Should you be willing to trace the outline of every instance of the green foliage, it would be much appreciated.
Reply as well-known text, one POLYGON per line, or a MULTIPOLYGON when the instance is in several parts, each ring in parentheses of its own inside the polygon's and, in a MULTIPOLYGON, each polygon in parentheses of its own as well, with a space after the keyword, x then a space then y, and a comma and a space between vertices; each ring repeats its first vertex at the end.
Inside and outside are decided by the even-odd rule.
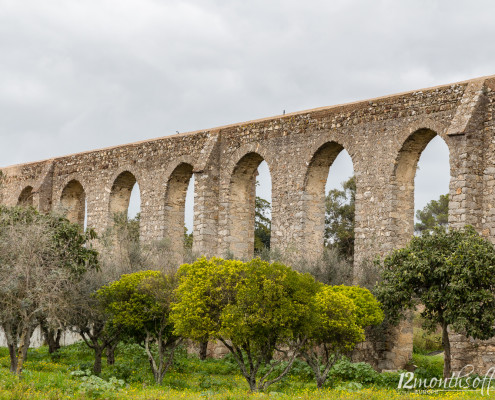
POLYGON ((463 231, 435 229, 433 233, 413 238, 407 247, 393 252, 383 260, 382 282, 379 286, 378 293, 379 298, 386 307, 389 321, 396 321, 403 316, 402 311, 421 303, 425 307, 421 315, 425 321, 425 328, 433 328, 438 324, 445 322, 456 330, 466 332, 469 336, 484 339, 494 336, 493 322, 495 318, 495 299, 493 293, 495 286, 495 250, 492 244, 483 238, 471 227, 466 227, 463 231))
POLYGON ((356 315, 356 324, 362 328, 379 324, 384 320, 384 314, 380 304, 368 289, 357 286, 350 286, 340 285, 338 286, 332 286, 331 290, 337 293, 341 293, 351 299, 356 307, 355 313, 356 315))
POLYGON ((425 322, 423 318, 421 317, 419 312, 415 312, 413 320, 413 353, 422 354, 427 354, 436 351, 442 350, 442 338, 441 329, 432 331, 423 329, 423 326, 425 322))
POLYGON ((325 218, 325 245, 337 248, 341 256, 348 258, 353 258, 354 252, 354 237, 355 205, 356 185, 354 176, 342 183, 342 190, 334 189, 329 192, 325 200, 326 213, 325 218))
POLYGON ((270 202, 260 197, 256 196, 255 203, 255 234, 254 245, 255 253, 258 254, 266 249, 270 249, 271 229, 271 220, 269 217, 271 206, 270 202))
POLYGON ((309 335, 310 340, 308 345, 312 348, 319 345, 327 345, 333 353, 340 351, 350 351, 359 342, 364 341, 364 331, 362 327, 358 325, 357 314, 357 307, 353 300, 344 293, 328 286, 323 286, 315 297, 315 304, 317 311, 315 314, 315 319, 310 326, 311 328, 309 335))
POLYGON ((449 196, 447 194, 440 196, 439 200, 432 200, 421 210, 417 210, 416 217, 418 220, 414 227, 416 233, 421 234, 424 232, 432 232, 435 227, 447 227, 448 223, 448 214, 449 196))
POLYGON ((173 305, 172 318, 177 333, 195 340, 218 339, 226 344, 252 388, 253 380, 260 379, 257 388, 263 387, 263 380, 286 374, 291 367, 292 359, 285 364, 271 362, 275 348, 287 347, 296 350, 304 345, 303 354, 311 367, 319 374, 321 360, 314 352, 315 346, 324 346, 328 357, 322 362, 328 366, 323 381, 331 365, 342 353, 352 350, 356 344, 364 340, 364 327, 382 322, 383 316, 380 305, 368 290, 361 287, 329 286, 318 283, 308 274, 302 275, 279 263, 270 263, 257 259, 247 262, 229 260, 200 258, 195 263, 182 265, 179 271, 179 285, 177 291, 177 303, 173 305), (252 360, 250 367, 245 360, 252 360))
POLYGON ((383 319, 383 313, 378 302, 367 289, 355 286, 330 286, 322 285, 315 297, 315 310, 314 317, 307 335, 308 342, 301 352, 303 358, 313 370, 318 387, 323 387, 331 368, 340 358, 344 354, 351 351, 357 344, 365 340, 364 327, 381 323, 383 319), (318 353, 324 351, 323 357, 318 353))
POLYGON ((70 375, 74 377, 78 377, 81 381, 79 384, 80 391, 89 395, 92 397, 97 398, 106 393, 111 393, 120 390, 125 384, 125 382, 114 377, 112 377, 107 381, 97 376, 91 374, 91 370, 88 369, 83 371, 81 370, 73 371, 70 375))
POLYGON ((300 328, 306 321, 306 317, 311 310, 311 298, 315 291, 316 287, 314 279, 309 275, 302 275, 279 263, 270 264, 255 258, 244 265, 242 278, 235 287, 235 301, 229 303, 224 307, 221 317, 221 326, 219 333, 222 337, 226 337, 242 346, 249 341, 252 350, 262 353, 266 346, 273 346, 294 338, 300 328))
POLYGON ((425 379, 438 378, 442 377, 444 361, 442 354, 434 356, 428 356, 420 354, 413 354, 412 363, 418 367, 414 370, 415 377, 421 379, 425 379))
POLYGON ((106 305, 107 310, 112 316, 112 323, 123 327, 133 332, 137 332, 146 330, 154 330, 157 322, 162 320, 164 312, 165 314, 170 306, 171 296, 171 292, 174 284, 172 277, 163 274, 157 271, 142 271, 137 273, 123 275, 120 280, 116 281, 105 286, 98 290, 97 295, 106 305), (163 291, 163 296, 157 299, 155 290, 159 286, 163 291))
MULTIPOLYGON (((180 282, 177 291, 177 303, 173 305, 172 317, 177 334, 197 340, 219 339, 229 348, 250 386, 251 390, 262 390, 272 383, 269 379, 277 363, 270 364, 268 372, 262 376, 257 376, 262 363, 270 363, 276 346, 290 346, 303 329, 307 329, 312 313, 312 300, 318 285, 310 274, 302 275, 279 263, 270 263, 257 259, 245 262, 215 258, 209 260, 202 258, 191 264, 183 264, 179 270, 180 282), (248 356, 242 356, 243 350, 248 356)), ((286 374, 290 368, 290 364, 282 373, 286 374)))
POLYGON ((336 362, 333 366, 330 372, 330 376, 334 379, 345 381, 352 381, 364 384, 369 384, 378 383, 380 378, 380 374, 372 368, 369 364, 362 362, 356 363, 352 363, 347 357, 343 357, 343 358, 336 362))
POLYGON ((308 275, 302 275, 279 263, 270 264, 259 259, 255 259, 246 263, 235 260, 211 259, 201 258, 194 263, 182 265, 179 270, 180 282, 177 291, 177 303, 173 305, 172 317, 178 333, 199 341, 206 337, 214 339, 227 338, 239 344, 249 340, 255 348, 261 349, 268 338, 275 337, 279 340, 293 338, 295 330, 302 321, 302 317, 308 313, 310 299, 316 288, 314 279, 308 275))
POLYGON ((385 307, 389 321, 396 322, 404 316, 404 310, 414 308, 419 304, 424 304, 424 311, 420 314, 424 320, 424 329, 434 330, 438 324, 442 326, 446 358, 444 374, 450 376, 450 347, 446 333, 449 326, 456 330, 478 339, 487 339, 494 336, 495 310, 495 247, 482 237, 470 226, 462 230, 454 230, 446 231, 440 228, 435 228, 432 233, 425 232, 422 236, 413 238, 405 248, 394 251, 383 260, 382 280, 377 289, 378 297, 385 307))
POLYGON ((178 271, 179 283, 176 294, 177 302, 173 304, 171 317, 177 333, 198 341, 204 340, 204 338, 214 338, 218 337, 221 326, 220 316, 229 299, 233 298, 235 285, 240 279, 240 271, 243 263, 239 261, 213 258, 209 260, 203 257, 191 264, 183 264, 178 271))
POLYGON ((184 226, 184 249, 189 250, 191 250, 193 245, 193 232, 190 233, 189 234, 186 226, 184 226))
POLYGON ((169 318, 170 311, 175 285, 175 276, 156 271, 142 271, 131 274, 122 275, 121 279, 103 287, 97 292, 97 296, 105 306, 107 312, 110 316, 110 324, 119 327, 130 336, 140 342, 144 342, 144 346, 150 362, 156 380, 159 384, 172 363, 175 349, 180 342, 180 338, 173 333, 173 325, 169 318), (168 352, 166 362, 163 358, 168 352), (152 345, 156 344, 156 348, 152 345))

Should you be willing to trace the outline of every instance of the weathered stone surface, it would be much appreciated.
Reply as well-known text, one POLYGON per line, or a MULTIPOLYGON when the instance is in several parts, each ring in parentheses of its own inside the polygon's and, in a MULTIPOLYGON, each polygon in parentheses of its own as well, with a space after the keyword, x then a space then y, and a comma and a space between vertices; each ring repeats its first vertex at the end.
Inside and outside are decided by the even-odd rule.
MULTIPOLYGON (((495 229, 495 124, 493 116, 495 103, 495 76, 331 107, 326 107, 190 133, 177 135, 3 168, 4 176, 0 199, 5 204, 32 204, 44 212, 64 206, 72 221, 82 221, 86 202, 88 225, 102 232, 111 221, 111 212, 126 210, 132 185, 138 181, 141 193, 141 237, 146 240, 169 237, 180 261, 182 248, 177 238, 182 238, 185 193, 190 176, 195 175, 194 250, 200 254, 224 256, 228 251, 238 257, 249 257, 253 252, 254 203, 256 170, 262 159, 268 163, 272 180, 272 246, 281 250, 296 249, 309 257, 317 256, 322 251, 324 222, 324 188, 328 169, 340 151, 345 148, 352 158, 356 179, 356 230, 354 279, 359 283, 363 273, 361 266, 366 259, 404 245, 413 234, 414 210, 414 178, 420 154, 433 137, 440 135, 449 147, 451 173, 449 223, 455 227, 471 224, 493 241, 495 229)), ((382 369, 400 368, 412 352, 409 332, 403 339, 389 332, 396 342, 364 344, 382 369)), ((475 357, 481 368, 486 364, 486 358, 475 357)), ((462 356, 454 348, 454 358, 462 356)))

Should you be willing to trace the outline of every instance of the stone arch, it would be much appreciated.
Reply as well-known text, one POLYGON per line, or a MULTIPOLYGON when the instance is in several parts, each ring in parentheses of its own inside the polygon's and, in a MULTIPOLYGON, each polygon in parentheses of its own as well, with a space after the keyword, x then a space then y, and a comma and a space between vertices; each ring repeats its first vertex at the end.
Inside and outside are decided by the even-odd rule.
POLYGON ((74 223, 78 223, 81 227, 84 226, 85 212, 86 194, 82 185, 78 180, 72 178, 65 186, 62 191, 60 198, 60 203, 66 214, 68 220, 74 223))
MULTIPOLYGON (((322 135, 314 142, 313 142, 307 153, 309 156, 304 158, 304 163, 305 167, 309 167, 309 166, 314 160, 316 153, 324 147, 330 143, 334 143, 342 147, 342 149, 345 149, 351 158, 354 166, 358 157, 356 157, 356 145, 352 142, 341 140, 343 138, 335 138, 334 135, 322 135)), ((307 169, 304 175, 304 180, 303 185, 306 185, 308 171, 307 169)), ((330 163, 329 167, 332 165, 330 163)))
MULTIPOLYGON (((345 149, 343 145, 335 141, 325 141, 320 146, 312 155, 310 160, 304 177, 303 214, 303 227, 302 248, 307 256, 313 258, 319 257, 322 253, 324 246, 325 220, 325 188, 330 168, 339 154, 345 149)), ((352 156, 348 153, 353 161, 352 156)))
POLYGON ((446 133, 448 125, 440 121, 435 120, 428 118, 423 118, 407 125, 398 131, 396 136, 399 142, 398 145, 401 147, 408 138, 417 131, 424 130, 430 130, 434 132, 442 138, 448 145, 449 143, 446 133))
POLYGON ((228 243, 229 249, 236 258, 249 258, 253 256, 254 252, 254 234, 255 212, 256 180, 258 166, 265 160, 258 152, 247 152, 238 161, 232 171, 229 184, 229 193, 228 236, 226 240, 228 243))
POLYGON ((415 179, 418 163, 422 153, 433 138, 437 136, 441 137, 449 149, 449 160, 451 157, 451 150, 444 135, 424 125, 413 131, 406 138, 399 149, 395 160, 392 179, 393 188, 391 217, 391 230, 395 232, 394 238, 396 241, 395 246, 404 246, 414 233, 414 197, 415 179))
POLYGON ((250 143, 242 146, 233 153, 226 165, 225 172, 227 179, 230 180, 241 159, 250 153, 254 153, 259 155, 263 160, 267 162, 271 174, 272 171, 272 167, 275 163, 275 158, 272 158, 272 154, 263 146, 258 143, 250 143))
POLYGON ((193 168, 193 172, 199 172, 202 170, 201 166, 198 166, 197 161, 197 159, 190 155, 185 155, 175 159, 171 162, 169 163, 164 172, 163 175, 167 180, 168 183, 168 181, 176 169, 182 164, 188 164, 192 166, 193 168))
POLYGON ((23 188, 19 196, 18 197, 17 205, 25 207, 32 207, 34 206, 34 202, 33 198, 34 194, 32 186, 25 186, 27 187, 23 188))
POLYGON ((186 194, 190 180, 193 175, 193 165, 183 162, 177 165, 168 178, 165 195, 165 214, 164 218, 165 224, 165 236, 168 240, 174 252, 179 255, 179 258, 183 258, 184 248, 184 222, 186 198, 186 194))
POLYGON ((112 218, 115 214, 122 213, 127 213, 127 209, 128 210, 131 193, 134 186, 137 182, 137 180, 134 174, 128 170, 123 170, 125 171, 120 172, 114 180, 112 186, 110 193, 109 204, 109 217, 112 218))

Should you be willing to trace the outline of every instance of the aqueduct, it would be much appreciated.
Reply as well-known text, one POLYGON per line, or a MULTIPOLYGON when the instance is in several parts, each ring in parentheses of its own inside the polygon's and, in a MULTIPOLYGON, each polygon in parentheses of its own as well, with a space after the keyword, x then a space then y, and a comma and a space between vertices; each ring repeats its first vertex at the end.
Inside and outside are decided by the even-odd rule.
MULTIPOLYGON (((359 282, 361 274, 360 266, 363 260, 405 244, 413 233, 414 203, 414 177, 419 156, 430 140, 437 135, 443 138, 450 150, 450 187, 449 224, 456 228, 469 223, 490 240, 495 241, 495 76, 347 104, 321 108, 211 129, 176 135, 3 168, 4 177, 0 195, 1 202, 8 205, 33 205, 42 211, 50 211, 60 204, 66 207, 70 220, 81 223, 87 217, 87 224, 101 232, 112 220, 111 213, 127 209, 132 188, 138 182, 141 198, 141 237, 146 240, 168 237, 173 241, 183 236, 185 195, 189 179, 195 177, 194 249, 201 254, 222 256, 228 250, 238 257, 249 257, 253 252, 253 224, 256 168, 263 161, 267 162, 272 178, 272 246, 279 249, 298 249, 308 255, 317 255, 322 251, 324 223, 324 188, 328 169, 341 150, 346 149, 352 159, 356 178, 355 258, 354 279, 359 282)), ((403 331, 395 340, 363 347, 382 369, 402 367, 411 352, 410 335, 403 331)), ((472 342, 453 334, 454 369, 470 360, 481 368, 495 363, 495 352, 489 342, 483 342, 475 352, 472 342)))

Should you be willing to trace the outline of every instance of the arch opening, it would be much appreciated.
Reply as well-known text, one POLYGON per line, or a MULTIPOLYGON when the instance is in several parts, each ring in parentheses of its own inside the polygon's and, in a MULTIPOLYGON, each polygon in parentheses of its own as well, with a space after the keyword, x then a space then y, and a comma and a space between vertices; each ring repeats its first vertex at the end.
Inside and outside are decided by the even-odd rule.
POLYGON ((134 185, 130 195, 129 201, 129 205, 127 211, 127 216, 128 220, 138 220, 140 219, 141 207, 141 203, 140 188, 138 183, 136 182, 134 185))
MULTIPOLYGON (((229 195, 229 216, 228 220, 229 228, 229 233, 227 239, 230 254, 236 258, 247 259, 253 257, 254 253, 255 245, 256 199, 256 185, 258 174, 258 169, 264 160, 262 156, 256 153, 252 152, 245 155, 239 160, 234 169, 230 180, 229 195)), ((263 186, 271 186, 271 180, 267 181, 263 186)), ((269 167, 263 167, 269 175, 269 167)))
MULTIPOLYGON (((303 248, 306 256, 316 260, 321 257, 326 249, 334 258, 345 261, 342 268, 346 271, 333 271, 337 274, 350 275, 354 251, 354 205, 356 186, 354 176, 352 159, 342 145, 335 142, 327 142, 315 152, 308 166, 304 190, 304 225, 303 248)), ((330 281, 331 277, 329 276, 323 279, 330 281)))
POLYGON ((191 250, 194 238, 192 234, 193 228, 194 200, 194 183, 193 166, 186 163, 180 163, 174 170, 168 180, 165 198, 165 236, 168 240, 172 249, 179 257, 183 261, 185 250, 191 250), (188 210, 186 215, 186 202, 188 210))
POLYGON ((33 187, 31 186, 26 186, 21 192, 18 198, 18 200, 17 205, 25 207, 30 207, 34 206, 33 194, 33 187))
POLYGON ((421 154, 418 165, 414 183, 415 224, 414 228, 415 234, 420 234, 422 231, 431 229, 430 221, 444 227, 448 226, 448 205, 450 178, 449 149, 446 143, 441 137, 437 135, 429 142, 421 154))
POLYGON ((111 189, 109 205, 109 210, 110 218, 112 219, 125 217, 126 219, 135 218, 139 215, 140 209, 140 193, 139 186, 135 177, 130 171, 124 171, 116 178, 111 189))
POLYGON ((264 259, 270 260, 271 236, 271 177, 267 162, 262 160, 257 169, 256 179, 255 206, 254 246, 254 255, 259 256, 264 259))
POLYGON ((194 220, 194 204, 195 182, 194 172, 191 177, 187 188, 185 201, 184 220, 184 227, 185 225, 184 234, 184 247, 185 251, 192 251, 193 244, 194 220))
POLYGON ((86 197, 85 192, 80 182, 76 180, 71 180, 64 188, 61 195, 60 203, 65 213, 68 220, 74 223, 78 223, 82 227, 84 227, 85 221, 86 201, 86 197))
POLYGON ((398 154, 394 175, 395 194, 391 212, 392 218, 392 230, 395 230, 395 237, 397 241, 393 246, 398 247, 406 245, 415 232, 415 214, 433 200, 438 200, 441 194, 445 195, 449 192, 450 175, 449 149, 444 140, 435 132, 429 129, 421 129, 409 135, 398 154))

